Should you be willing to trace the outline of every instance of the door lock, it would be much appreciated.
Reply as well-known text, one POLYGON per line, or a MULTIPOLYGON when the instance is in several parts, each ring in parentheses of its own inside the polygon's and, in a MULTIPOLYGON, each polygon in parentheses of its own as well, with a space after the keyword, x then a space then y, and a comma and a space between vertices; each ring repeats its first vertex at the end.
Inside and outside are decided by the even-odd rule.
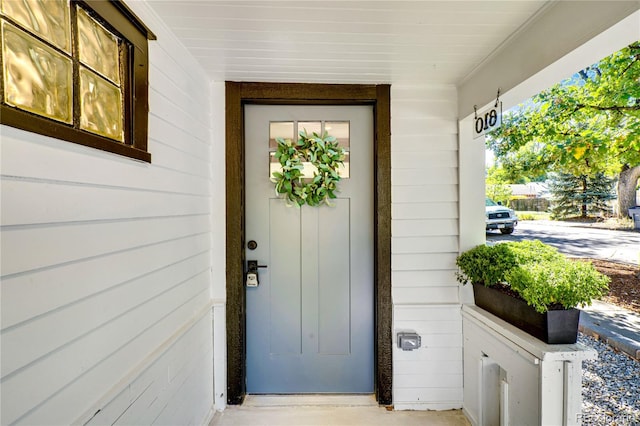
POLYGON ((258 268, 267 268, 267 265, 259 265, 257 260, 250 260, 247 262, 246 285, 248 287, 256 287, 259 285, 258 274, 258 268))

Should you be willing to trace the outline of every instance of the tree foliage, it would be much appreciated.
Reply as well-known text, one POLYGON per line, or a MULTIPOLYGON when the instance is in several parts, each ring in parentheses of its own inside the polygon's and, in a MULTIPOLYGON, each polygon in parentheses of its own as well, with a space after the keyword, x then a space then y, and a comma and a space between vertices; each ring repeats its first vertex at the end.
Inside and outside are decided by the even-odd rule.
POLYGON ((493 166, 488 169, 485 181, 486 189, 486 196, 496 202, 498 202, 508 207, 512 192, 511 188, 509 185, 510 181, 504 168, 493 166))
MULTIPOLYGON (((615 176, 625 172, 633 176, 640 176, 640 42, 636 42, 540 93, 504 116, 502 127, 490 135, 487 142, 504 168, 514 177, 527 173, 533 177, 539 177, 550 171, 560 172, 580 176, 594 176, 599 173, 609 176, 615 176)), ((619 200, 625 200, 636 185, 635 181, 622 188, 619 183, 619 200)), ((627 206, 621 206, 621 215, 626 215, 627 206)), ((628 181, 620 178, 621 183, 628 181)))
POLYGON ((549 188, 554 200, 554 206, 551 210, 551 214, 553 218, 564 218, 578 216, 585 218, 589 215, 594 215, 598 216, 610 212, 610 208, 607 202, 615 198, 614 190, 614 180, 606 177, 603 173, 598 173, 593 176, 582 175, 578 176, 566 173, 560 173, 552 179, 549 188))

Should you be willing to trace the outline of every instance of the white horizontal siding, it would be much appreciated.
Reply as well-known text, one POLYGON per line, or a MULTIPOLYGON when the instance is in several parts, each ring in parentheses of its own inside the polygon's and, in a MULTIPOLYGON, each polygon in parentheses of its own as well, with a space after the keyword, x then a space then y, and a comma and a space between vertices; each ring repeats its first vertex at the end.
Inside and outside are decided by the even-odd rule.
POLYGON ((457 190, 459 185, 453 184, 439 184, 432 182, 428 184, 400 186, 393 185, 392 179, 392 203, 409 203, 440 202, 458 202, 457 190))
POLYGON ((409 254, 404 254, 392 255, 392 268, 397 271, 402 270, 453 270, 455 267, 455 263, 456 253, 411 253, 409 254))
POLYGON ((392 293, 394 303, 399 304, 427 304, 450 303, 458 298, 458 289, 454 286, 449 285, 441 286, 436 286, 432 285, 426 286, 414 286, 403 287, 397 286, 393 288, 392 293))
POLYGON ((401 271, 394 270, 392 273, 392 280, 395 288, 398 287, 415 287, 438 286, 451 286, 451 282, 453 278, 453 273, 449 270, 423 270, 401 271))
MULTIPOLYGON (((196 195, 208 194, 210 183, 208 176, 197 176, 166 167, 156 166, 152 158, 152 164, 143 163, 112 154, 108 154, 75 144, 46 137, 42 137, 4 126, 2 130, 2 175, 8 177, 83 185, 105 186, 133 190, 196 195), (135 179, 130 175, 135 174, 135 179)), ((149 150, 153 157, 154 147, 153 139, 149 138, 149 150)))
POLYGON ((4 177, 2 186, 3 202, 1 209, 3 226, 29 225, 68 222, 107 221, 124 220, 134 218, 145 219, 191 215, 208 215, 211 210, 209 196, 151 191, 136 191, 115 187, 88 185, 42 180, 27 180, 4 177), (92 199, 93 203, 78 203, 77 200, 92 199), (32 194, 28 198, 23 195, 32 194))
POLYGON ((210 385, 200 379, 202 375, 210 376, 212 367, 211 359, 212 351, 205 346, 210 337, 209 330, 211 319, 209 315, 204 315, 174 344, 158 359, 141 373, 128 387, 122 390, 99 412, 88 422, 89 426, 109 423, 127 425, 168 424, 202 424, 203 419, 201 413, 210 408, 202 397, 208 393, 210 385), (170 421, 159 415, 160 407, 169 404, 172 399, 183 401, 182 405, 176 408, 172 413, 174 417, 170 421), (185 364, 184 360, 189 358, 186 348, 193 348, 197 355, 193 362, 185 364), (191 401, 188 405, 183 402, 191 401))
POLYGON ((392 206, 392 219, 445 219, 458 218, 458 205, 454 202, 424 202, 422 203, 394 203, 392 206))
POLYGON ((28 424, 114 423, 133 424, 200 424, 208 419, 213 405, 212 252, 212 143, 210 83, 196 63, 143 2, 130 4, 159 38, 150 42, 149 145, 153 163, 149 164, 3 126, 1 151, 1 204, 2 346, 1 383, 2 425, 17 422, 28 424))
POLYGON ((447 236, 404 237, 397 237, 392 239, 392 249, 394 254, 436 253, 446 253, 458 251, 458 242, 456 236, 445 235, 447 236))
POLYGON ((394 405, 400 409, 447 409, 460 407, 462 396, 462 330, 460 306, 450 304, 434 305, 432 301, 418 305, 398 305, 394 307, 394 331, 416 331, 421 337, 421 348, 411 351, 403 351, 396 347, 393 354, 394 358, 394 405))
POLYGON ((393 147, 394 153, 407 152, 415 152, 413 153, 424 152, 453 151, 457 151, 458 145, 457 135, 453 134, 432 135, 426 140, 421 137, 421 133, 419 128, 413 135, 410 129, 407 129, 409 133, 402 135, 393 135, 393 147))
POLYGON ((407 152, 401 151, 394 154, 392 164, 393 172, 408 172, 404 169, 417 169, 424 175, 428 175, 433 172, 439 173, 441 178, 451 182, 455 183, 456 177, 452 178, 447 169, 452 168, 457 168, 457 151, 442 150, 440 151, 432 150, 430 151, 423 151, 407 152))
POLYGON ((428 153, 399 153, 394 156, 392 163, 392 178, 395 185, 415 185, 428 184, 435 181, 445 184, 457 184, 457 157, 448 154, 446 158, 428 153), (393 168, 393 163, 400 163, 407 169, 393 168), (432 165, 426 160, 431 158, 432 165))
POLYGON ((394 406, 399 409, 437 409, 460 408, 462 404, 462 329, 458 285, 455 278, 455 259, 459 251, 458 198, 458 151, 456 113, 456 89, 448 86, 412 86, 392 85, 392 294, 394 305, 394 331, 415 331, 422 337, 422 348, 412 351, 404 351, 394 348, 394 371, 393 390, 394 406))
POLYGON ((170 122, 166 122, 156 116, 150 114, 149 119, 150 126, 149 129, 149 139, 156 143, 163 144, 192 156, 197 159, 206 160, 210 154, 210 148, 209 144, 200 141, 190 134, 188 129, 183 129, 170 122))
POLYGON ((428 236, 454 236, 458 234, 458 222, 456 217, 451 219, 394 219, 392 222, 392 236, 397 237, 428 236))
MULTIPOLYGON (((117 284, 102 292, 89 296, 80 303, 75 303, 63 309, 57 309, 32 318, 28 322, 5 329, 2 338, 3 345, 18 346, 29 340, 29 345, 25 345, 20 352, 9 352, 3 357, 2 368, 3 377, 33 362, 46 356, 55 350, 61 350, 60 342, 73 342, 91 335, 94 330, 111 326, 121 318, 128 321, 135 311, 141 311, 164 297, 177 297, 179 292, 186 292, 184 297, 189 297, 189 290, 183 290, 191 286, 195 292, 201 291, 203 284, 207 286, 206 277, 201 274, 193 276, 194 271, 207 269, 209 254, 204 252, 196 256, 138 278, 131 282, 117 284)), ((155 316, 160 316, 163 312, 157 312, 155 316)))
POLYGON ((17 324, 96 295, 102 294, 121 284, 156 273, 162 274, 167 266, 187 260, 200 254, 208 252, 209 235, 203 234, 194 238, 180 239, 82 261, 18 275, 8 278, 3 278, 2 285, 3 300, 11 300, 12 304, 2 303, 2 327, 12 327, 17 324), (118 265, 117 269, 111 266, 118 265))
POLYGON ((206 215, 196 215, 165 218, 138 219, 123 221, 68 223, 61 225, 11 227, 3 231, 2 246, 2 275, 9 276, 43 268, 50 268, 64 263, 77 262, 94 257, 137 248, 186 237, 194 237, 202 233, 208 233, 210 221, 206 215), (61 250, 60 245, 67 246, 61 250))

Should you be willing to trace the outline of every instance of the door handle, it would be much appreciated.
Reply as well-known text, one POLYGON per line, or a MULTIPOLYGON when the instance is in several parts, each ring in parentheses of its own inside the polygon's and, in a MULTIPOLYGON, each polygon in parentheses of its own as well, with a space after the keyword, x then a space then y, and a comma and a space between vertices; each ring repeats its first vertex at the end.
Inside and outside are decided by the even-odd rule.
POLYGON ((246 287, 256 287, 259 285, 258 274, 258 268, 267 268, 267 265, 259 265, 257 260, 248 260, 247 264, 246 283, 246 287))

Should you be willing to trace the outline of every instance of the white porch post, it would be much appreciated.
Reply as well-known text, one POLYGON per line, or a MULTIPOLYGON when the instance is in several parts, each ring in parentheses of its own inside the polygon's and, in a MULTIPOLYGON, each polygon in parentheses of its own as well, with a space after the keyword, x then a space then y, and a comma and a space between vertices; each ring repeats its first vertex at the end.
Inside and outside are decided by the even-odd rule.
MULTIPOLYGON (((472 114, 459 122, 459 145, 458 149, 459 155, 459 251, 463 252, 481 244, 485 243, 485 145, 484 137, 473 139, 472 128, 474 117, 472 114)), ((460 286, 460 300, 462 304, 473 303, 473 294, 471 286, 460 286)))

